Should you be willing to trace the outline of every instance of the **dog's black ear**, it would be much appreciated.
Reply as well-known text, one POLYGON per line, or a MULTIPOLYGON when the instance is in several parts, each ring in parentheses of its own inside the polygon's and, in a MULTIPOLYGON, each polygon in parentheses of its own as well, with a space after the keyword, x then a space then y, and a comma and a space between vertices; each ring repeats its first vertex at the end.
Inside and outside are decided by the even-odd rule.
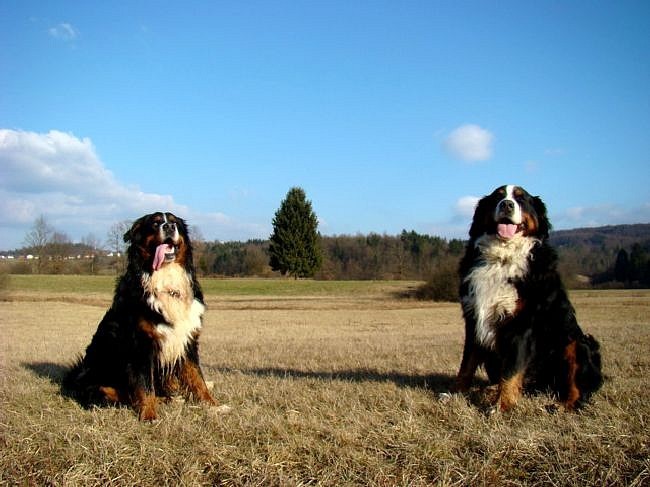
POLYGON ((533 206, 537 215, 538 223, 538 230, 539 236, 543 239, 547 239, 552 228, 552 226, 548 218, 547 214, 547 210, 545 204, 539 196, 532 197, 533 206))
POLYGON ((140 231, 144 223, 151 215, 146 215, 141 217, 135 221, 130 229, 124 234, 123 239, 125 243, 133 242, 138 240, 139 238, 140 231))
POLYGON ((485 196, 479 201, 475 209, 472 223, 469 232, 470 239, 476 239, 485 233, 488 226, 493 219, 492 215, 495 206, 494 199, 494 194, 485 196))

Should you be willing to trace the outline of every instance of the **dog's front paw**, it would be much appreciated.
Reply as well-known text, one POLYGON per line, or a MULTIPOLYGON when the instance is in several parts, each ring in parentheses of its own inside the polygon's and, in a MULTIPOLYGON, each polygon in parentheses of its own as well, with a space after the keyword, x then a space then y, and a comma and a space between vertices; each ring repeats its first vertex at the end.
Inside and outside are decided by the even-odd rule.
POLYGON ((157 400, 156 396, 152 394, 148 394, 143 396, 137 404, 136 402, 135 408, 141 421, 155 421, 157 418, 157 413, 156 408, 157 404, 157 400))

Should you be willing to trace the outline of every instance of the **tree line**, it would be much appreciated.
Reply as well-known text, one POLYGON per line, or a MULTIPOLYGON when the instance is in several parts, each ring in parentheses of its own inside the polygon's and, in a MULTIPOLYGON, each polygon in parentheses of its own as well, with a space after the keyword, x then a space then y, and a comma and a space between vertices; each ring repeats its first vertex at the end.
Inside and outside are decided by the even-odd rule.
MULTIPOLYGON (((322 267, 313 276, 317 279, 347 280, 384 279, 424 280, 441 267, 454 266, 464 251, 465 241, 457 239, 446 239, 405 229, 399 235, 371 234, 320 236, 319 243, 322 253, 322 267)), ((566 246, 558 247, 561 270, 570 287, 594 285, 598 286, 629 287, 650 286, 650 239, 632 244, 629 248, 589 248, 566 246), (576 281, 576 276, 584 276, 587 282, 576 281)), ((41 258, 25 261, 24 255, 38 255, 37 249, 30 247, 20 248, 16 255, 24 258, 4 262, 7 271, 18 273, 56 273, 107 274, 121 272, 123 246, 109 247, 84 240, 77 243, 59 237, 45 244, 40 251, 41 258)), ((269 240, 219 241, 194 240, 194 253, 197 270, 201 276, 228 277, 278 277, 281 272, 273 271, 269 263, 269 240)))
POLYGON ((623 287, 634 288, 646 288, 650 287, 650 242, 646 241, 644 244, 638 243, 633 244, 629 252, 625 249, 621 249, 617 252, 614 264, 604 272, 595 275, 592 280, 596 284, 620 283, 623 287))
MULTIPOLYGON (((270 277, 282 275, 329 280, 420 280, 428 283, 418 291, 425 297, 455 299, 458 284, 456 271, 466 243, 459 239, 450 239, 404 230, 399 235, 371 234, 322 236, 317 232, 318 220, 310 202, 301 188, 295 187, 290 189, 274 216, 272 234, 268 240, 258 240, 222 242, 204 240, 198 230, 193 236, 195 264, 200 276, 243 277, 270 277)), ((650 287, 650 225, 624 225, 618 226, 555 232, 550 236, 560 255, 560 270, 568 287, 650 287)), ((104 245, 91 233, 79 243, 72 243, 67 235, 56 230, 41 215, 25 237, 25 246, 21 251, 23 256, 29 255, 32 259, 2 260, 3 272, 26 273, 121 273, 124 268, 124 244, 122 236, 130 226, 130 221, 117 222, 110 227, 104 245)))
MULTIPOLYGON (((318 244, 321 250, 322 265, 312 276, 317 279, 330 280, 380 280, 387 279, 424 280, 437 268, 449 261, 457 262, 464 250, 464 242, 460 240, 451 240, 405 230, 399 235, 388 235, 384 234, 320 236, 318 244)), ((250 240, 246 242, 201 242, 195 245, 195 258, 199 272, 205 275, 233 277, 244 277, 249 276, 268 277, 280 274, 272 269, 269 256, 271 243, 269 240, 250 240)))
MULTIPOLYGON (((447 239, 404 229, 399 235, 371 234, 320 236, 319 243, 322 253, 322 265, 313 277, 317 279, 346 280, 386 279, 427 280, 436 273, 441 280, 442 269, 453 273, 464 250, 465 240, 447 239)), ((591 247, 564 245, 558 247, 561 271, 569 287, 650 287, 650 239, 631 244, 628 248, 591 247)), ((117 274, 123 270, 123 243, 114 237, 111 248, 99 243, 92 238, 75 243, 60 233, 52 232, 53 238, 37 248, 27 246, 16 252, 24 258, 3 262, 4 271, 16 273, 117 274), (24 256, 30 254, 41 258, 27 261, 24 256)), ((195 265, 200 276, 229 277, 272 277, 281 275, 279 271, 273 271, 269 263, 270 240, 256 240, 223 242, 194 239, 195 265)))

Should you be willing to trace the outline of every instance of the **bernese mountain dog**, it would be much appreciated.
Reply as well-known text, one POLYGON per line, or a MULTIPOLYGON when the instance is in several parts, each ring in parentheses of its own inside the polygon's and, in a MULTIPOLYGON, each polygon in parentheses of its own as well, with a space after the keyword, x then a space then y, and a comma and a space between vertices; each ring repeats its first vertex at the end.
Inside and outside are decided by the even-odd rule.
POLYGON ((124 235, 124 241, 129 244, 127 251, 128 264, 125 273, 117 282, 113 303, 101 321, 83 357, 79 358, 66 374, 63 381, 63 388, 83 405, 124 404, 132 406, 141 420, 155 420, 158 397, 169 399, 175 393, 182 393, 189 399, 215 404, 206 384, 199 363, 198 341, 205 307, 202 291, 196 277, 192 256, 192 247, 185 221, 171 213, 158 212, 140 217, 124 235))
POLYGON ((501 412, 513 408, 524 391, 551 391, 569 411, 581 407, 602 384, 600 348, 596 339, 581 330, 557 269, 557 254, 548 242, 550 227, 544 202, 517 185, 505 185, 478 201, 469 233, 470 238, 460 265, 460 296, 465 325, 465 340, 462 359, 456 382, 456 391, 467 392, 478 366, 483 366, 491 383, 496 385, 494 404, 501 412))

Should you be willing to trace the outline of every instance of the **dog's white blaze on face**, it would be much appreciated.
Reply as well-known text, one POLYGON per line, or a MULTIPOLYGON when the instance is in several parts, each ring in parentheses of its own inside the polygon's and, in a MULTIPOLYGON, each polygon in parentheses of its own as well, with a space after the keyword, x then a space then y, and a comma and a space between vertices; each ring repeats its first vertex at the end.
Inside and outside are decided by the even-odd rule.
POLYGON ((167 217, 167 213, 161 212, 163 218, 163 222, 159 226, 158 233, 159 231, 159 238, 162 243, 170 236, 166 234, 166 229, 170 225, 174 225, 174 231, 171 237, 174 244, 178 242, 180 235, 178 229, 178 224, 175 222, 170 222, 167 217))
POLYGON ((514 185, 508 185, 505 187, 506 195, 497 205, 495 211, 495 221, 499 221, 507 217, 513 224, 518 225, 523 222, 523 216, 520 204, 516 199, 514 193, 516 186, 514 185), (506 214, 505 208, 508 203, 513 204, 513 210, 511 214, 506 214))
POLYGON ((165 233, 165 228, 168 223, 167 217, 165 212, 162 212, 163 222, 159 226, 159 241, 162 242, 166 239, 165 233))

